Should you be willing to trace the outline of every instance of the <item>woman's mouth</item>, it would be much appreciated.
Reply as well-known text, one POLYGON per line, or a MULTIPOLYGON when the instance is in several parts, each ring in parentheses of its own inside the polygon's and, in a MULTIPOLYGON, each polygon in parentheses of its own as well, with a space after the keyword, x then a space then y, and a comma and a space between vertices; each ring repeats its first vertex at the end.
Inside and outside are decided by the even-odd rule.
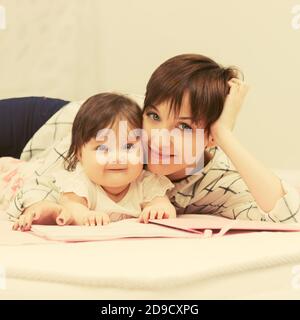
POLYGON ((176 155, 170 154, 163 153, 155 149, 152 149, 149 144, 148 146, 148 150, 150 155, 160 159, 170 159, 174 157, 176 155))

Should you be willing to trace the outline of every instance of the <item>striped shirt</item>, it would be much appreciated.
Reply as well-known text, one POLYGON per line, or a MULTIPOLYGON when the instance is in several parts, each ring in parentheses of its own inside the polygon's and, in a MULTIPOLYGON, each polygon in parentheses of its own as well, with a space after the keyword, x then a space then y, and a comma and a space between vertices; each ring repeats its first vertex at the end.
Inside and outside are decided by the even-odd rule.
POLYGON ((285 195, 279 199, 273 209, 269 212, 264 212, 257 204, 240 175, 226 155, 220 148, 215 147, 208 150, 212 157, 200 173, 186 177, 180 181, 174 183, 176 187, 168 192, 168 196, 179 214, 190 213, 195 213, 212 214, 221 216, 232 219, 242 219, 293 223, 299 221, 300 201, 299 192, 292 186, 282 180, 281 181, 285 195))

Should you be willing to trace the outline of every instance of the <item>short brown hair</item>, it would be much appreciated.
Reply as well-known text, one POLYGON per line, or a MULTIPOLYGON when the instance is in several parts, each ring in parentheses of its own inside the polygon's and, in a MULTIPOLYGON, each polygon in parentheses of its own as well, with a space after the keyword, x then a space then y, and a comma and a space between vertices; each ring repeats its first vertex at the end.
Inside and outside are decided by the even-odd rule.
POLYGON ((78 161, 77 155, 81 148, 93 138, 96 138, 98 131, 104 129, 113 127, 115 122, 121 120, 126 120, 131 128, 132 129, 138 129, 142 128, 142 110, 138 104, 126 96, 114 93, 102 93, 93 96, 86 100, 80 108, 74 120, 72 128, 72 137, 71 144, 65 162, 65 168, 70 171, 74 170, 78 161))
POLYGON ((147 86, 144 103, 144 111, 151 106, 166 102, 170 102, 170 111, 174 110, 176 117, 179 113, 184 93, 188 91, 193 122, 196 123, 203 121, 205 125, 205 129, 209 132, 211 124, 215 122, 221 114, 224 105, 225 99, 230 89, 228 83, 229 79, 239 77, 240 72, 237 68, 233 67, 224 68, 211 59, 205 56, 197 54, 182 54, 169 59, 159 66, 152 74, 147 86))

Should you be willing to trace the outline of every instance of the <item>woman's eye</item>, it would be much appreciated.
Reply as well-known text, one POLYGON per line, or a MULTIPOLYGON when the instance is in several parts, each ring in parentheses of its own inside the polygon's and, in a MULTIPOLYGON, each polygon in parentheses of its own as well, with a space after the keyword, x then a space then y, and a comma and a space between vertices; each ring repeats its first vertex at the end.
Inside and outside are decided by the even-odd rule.
POLYGON ((182 130, 192 130, 192 127, 188 125, 185 123, 180 123, 178 127, 182 130))
POLYGON ((103 152, 108 151, 108 147, 106 145, 102 144, 103 145, 100 145, 97 147, 97 151, 102 151, 103 152))
POLYGON ((159 120, 159 117, 156 113, 152 112, 148 112, 147 115, 150 119, 157 121, 159 120))

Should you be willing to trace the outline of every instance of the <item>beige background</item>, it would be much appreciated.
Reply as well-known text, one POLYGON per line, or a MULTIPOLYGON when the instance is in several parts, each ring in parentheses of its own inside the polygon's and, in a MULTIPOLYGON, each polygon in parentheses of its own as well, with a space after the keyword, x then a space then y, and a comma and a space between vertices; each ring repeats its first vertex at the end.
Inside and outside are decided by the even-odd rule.
POLYGON ((293 169, 300 168, 300 150, 299 146, 300 130, 299 122, 300 118, 300 29, 292 28, 292 19, 300 24, 300 17, 292 12, 293 6, 300 4, 300 0, 251 0, 179 0, 106 0, 0 0, 0 4, 6 8, 7 29, 0 31, 0 98, 40 95, 76 100, 85 98, 97 92, 110 89, 122 90, 134 93, 144 93, 147 81, 152 71, 166 59, 180 53, 192 52, 205 54, 225 65, 237 65, 244 71, 246 81, 252 86, 236 128, 236 133, 244 144, 263 162, 272 167, 293 169))

